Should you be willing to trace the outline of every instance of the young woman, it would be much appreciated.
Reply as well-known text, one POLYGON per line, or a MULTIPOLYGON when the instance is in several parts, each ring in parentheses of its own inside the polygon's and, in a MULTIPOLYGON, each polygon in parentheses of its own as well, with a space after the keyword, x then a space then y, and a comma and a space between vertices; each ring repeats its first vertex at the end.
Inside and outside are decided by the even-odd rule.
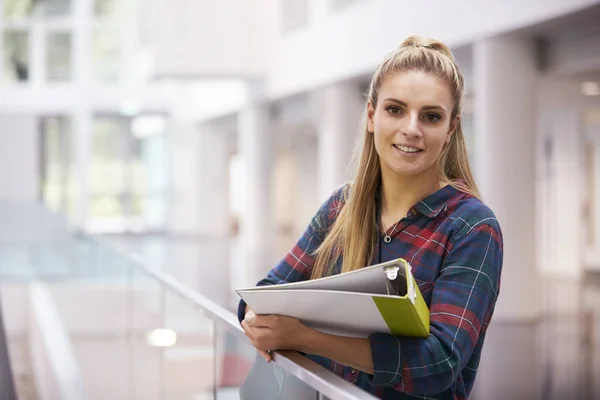
MULTIPOLYGON (((441 42, 410 37, 382 61, 372 78, 365 111, 362 152, 354 180, 334 192, 313 218, 305 233, 287 255, 258 285, 278 284, 322 277, 401 257, 410 262, 414 276, 430 310, 432 331, 428 338, 410 338, 378 333, 363 339, 328 335, 305 326, 297 319, 275 315, 255 315, 242 301, 238 314, 244 330, 254 346, 270 362, 270 350, 297 350, 362 388, 384 399, 419 398, 466 399, 472 389, 487 328, 492 316, 499 291, 502 260, 502 236, 499 224, 492 211, 481 202, 469 167, 460 117, 464 88, 463 78, 449 49, 441 42)), ((323 304, 323 307, 344 307, 344 304, 323 304)))

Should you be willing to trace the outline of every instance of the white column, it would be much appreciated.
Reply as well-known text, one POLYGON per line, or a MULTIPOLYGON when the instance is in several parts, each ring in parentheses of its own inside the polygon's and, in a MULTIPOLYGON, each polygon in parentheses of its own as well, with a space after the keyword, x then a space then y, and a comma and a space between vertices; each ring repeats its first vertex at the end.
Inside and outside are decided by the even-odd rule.
POLYGON ((29 76, 28 78, 34 87, 39 88, 43 87, 46 81, 46 48, 47 44, 45 36, 46 32, 41 24, 38 20, 31 25, 30 37, 29 38, 30 42, 29 57, 30 55, 29 76))
POLYGON ((72 159, 72 167, 74 171, 73 177, 75 181, 71 182, 74 191, 73 196, 75 206, 73 212, 69 217, 71 222, 76 226, 84 230, 88 220, 90 195, 90 159, 92 128, 92 115, 89 109, 83 105, 79 106, 72 115, 72 133, 71 137, 72 159))
POLYGON ((318 150, 319 180, 319 199, 321 203, 331 195, 333 191, 351 178, 352 170, 351 163, 361 117, 366 103, 360 92, 358 85, 350 83, 337 83, 323 88, 319 96, 319 124, 318 128, 319 134, 318 150))
POLYGON ((238 114, 238 129, 239 151, 245 167, 243 173, 245 179, 239 179, 244 186, 241 191, 246 198, 243 217, 240 221, 240 244, 244 260, 240 260, 241 264, 232 261, 235 270, 232 276, 232 286, 254 286, 274 265, 274 258, 272 252, 273 237, 277 234, 274 230, 273 215, 271 208, 272 198, 273 137, 271 130, 271 119, 268 105, 256 103, 249 106, 238 114))
POLYGON ((199 176, 200 170, 199 135, 193 122, 175 122, 172 127, 171 134, 170 158, 171 166, 171 197, 169 202, 168 221, 168 232, 173 235, 194 236, 198 235, 200 215, 200 198, 199 176))
POLYGON ((552 274, 568 277, 577 278, 581 275, 585 242, 583 234, 583 224, 582 211, 583 201, 582 180, 585 176, 583 167, 585 159, 585 154, 582 141, 581 113, 576 104, 557 108, 551 120, 552 124, 550 131, 552 140, 552 175, 549 180, 551 196, 551 215, 546 216, 551 221, 550 232, 552 245, 547 249, 552 256, 549 268, 552 274))
POLYGON ((174 235, 199 236, 214 238, 226 237, 229 233, 228 180, 228 148, 227 139, 224 132, 209 124, 199 124, 189 121, 174 127, 171 142, 172 197, 171 199, 168 226, 169 232, 174 235))
POLYGON ((536 266, 535 207, 535 141, 537 112, 536 101, 537 95, 535 54, 532 42, 515 38, 500 37, 476 42, 474 46, 474 65, 476 166, 477 181, 484 201, 494 211, 500 222, 504 240, 504 260, 502 276, 502 287, 495 314, 495 319, 529 320, 536 317, 540 309, 540 293, 539 276, 536 266))
POLYGON ((539 195, 541 250, 537 253, 541 255, 540 270, 543 274, 560 276, 566 278, 576 279, 581 275, 585 243, 582 213, 582 209, 585 190, 585 151, 583 147, 583 136, 581 95, 578 82, 547 80, 543 81, 540 93, 540 101, 542 112, 540 118, 540 145, 544 151, 540 154, 542 169, 544 173, 540 185, 542 191, 539 195))
POLYGON ((229 148, 226 133, 209 124, 202 124, 198 130, 199 141, 198 156, 199 179, 195 184, 199 189, 199 231, 200 235, 216 238, 228 237, 229 233, 230 223, 229 217, 228 176, 229 148))
POLYGON ((72 161, 74 169, 74 191, 75 209, 74 214, 70 216, 72 223, 84 230, 88 219, 90 195, 90 148, 93 120, 93 111, 90 104, 90 96, 89 73, 91 60, 90 51, 90 41, 92 25, 91 18, 93 7, 92 0, 81 0, 73 3, 73 19, 74 23, 72 53, 73 76, 78 88, 78 105, 72 115, 72 161))

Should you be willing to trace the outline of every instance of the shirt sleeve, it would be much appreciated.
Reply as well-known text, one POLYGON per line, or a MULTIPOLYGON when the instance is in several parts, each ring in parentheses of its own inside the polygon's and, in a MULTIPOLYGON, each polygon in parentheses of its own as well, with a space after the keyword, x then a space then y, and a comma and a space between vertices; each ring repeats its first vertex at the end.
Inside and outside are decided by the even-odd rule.
MULTIPOLYGON (((258 282, 257 286, 273 285, 308 280, 310 277, 314 263, 314 254, 323 241, 344 203, 345 193, 347 184, 334 192, 330 197, 319 209, 312 219, 304 233, 288 253, 274 268, 270 270, 266 277, 258 282)), ((241 299, 238 308, 238 319, 240 322, 244 319, 246 304, 241 299)))
POLYGON ((430 309, 430 336, 426 338, 415 338, 399 337, 383 334, 374 334, 370 338, 374 366, 373 385, 378 386, 391 386, 400 391, 408 393, 439 393, 449 388, 455 381, 469 360, 474 349, 490 321, 499 291, 501 270, 503 255, 501 231, 485 223, 474 227, 466 234, 455 240, 443 262, 439 276, 434 285, 430 309))

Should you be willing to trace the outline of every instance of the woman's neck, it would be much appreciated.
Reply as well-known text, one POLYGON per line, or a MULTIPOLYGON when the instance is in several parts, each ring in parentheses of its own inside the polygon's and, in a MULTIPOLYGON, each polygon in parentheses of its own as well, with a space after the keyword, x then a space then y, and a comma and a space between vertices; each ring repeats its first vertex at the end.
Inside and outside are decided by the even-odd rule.
POLYGON ((405 176, 401 177, 382 171, 381 194, 381 199, 382 215, 389 221, 397 221, 406 216, 411 207, 424 198, 434 193, 443 186, 435 174, 428 174, 425 176, 405 176))

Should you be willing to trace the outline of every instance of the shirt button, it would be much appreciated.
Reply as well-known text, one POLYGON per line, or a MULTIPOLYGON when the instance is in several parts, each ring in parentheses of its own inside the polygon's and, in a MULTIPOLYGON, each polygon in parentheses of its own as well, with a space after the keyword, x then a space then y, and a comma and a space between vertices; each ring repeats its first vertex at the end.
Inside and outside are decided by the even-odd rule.
POLYGON ((351 369, 350 373, 351 371, 351 374, 356 374, 357 371, 355 369, 351 369))

